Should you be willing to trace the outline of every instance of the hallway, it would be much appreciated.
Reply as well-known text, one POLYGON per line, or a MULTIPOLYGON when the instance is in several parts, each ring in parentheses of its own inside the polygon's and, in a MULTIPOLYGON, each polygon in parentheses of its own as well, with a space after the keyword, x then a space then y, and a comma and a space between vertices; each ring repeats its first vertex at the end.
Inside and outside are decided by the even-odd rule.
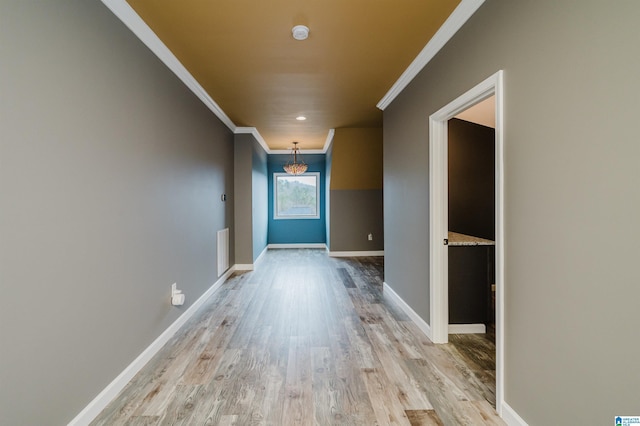
POLYGON ((356 425, 459 425, 502 424, 490 402, 495 390, 479 379, 450 345, 434 346, 399 308, 382 294, 383 258, 330 258, 324 250, 269 250, 253 272, 236 273, 212 296, 200 310, 132 381, 92 424, 97 425, 131 424, 240 425, 256 424, 273 425, 347 424, 356 425))

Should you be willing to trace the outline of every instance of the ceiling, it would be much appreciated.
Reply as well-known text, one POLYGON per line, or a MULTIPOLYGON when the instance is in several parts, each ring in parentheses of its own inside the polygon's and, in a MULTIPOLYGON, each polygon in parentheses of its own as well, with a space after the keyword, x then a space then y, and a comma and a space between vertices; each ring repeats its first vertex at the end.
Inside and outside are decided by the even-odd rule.
POLYGON ((495 96, 492 96, 476 104, 455 116, 455 118, 461 119, 467 121, 495 129, 495 96))
POLYGON ((129 5, 158 37, 236 127, 255 127, 270 150, 290 149, 292 141, 299 141, 302 149, 322 149, 332 128, 382 126, 382 111, 375 106, 399 79, 459 4, 460 0, 184 0, 128 0, 129 5), (292 36, 291 28, 299 23, 310 28, 309 39, 297 42, 292 36), (300 115, 307 117, 305 121, 295 120, 300 115))

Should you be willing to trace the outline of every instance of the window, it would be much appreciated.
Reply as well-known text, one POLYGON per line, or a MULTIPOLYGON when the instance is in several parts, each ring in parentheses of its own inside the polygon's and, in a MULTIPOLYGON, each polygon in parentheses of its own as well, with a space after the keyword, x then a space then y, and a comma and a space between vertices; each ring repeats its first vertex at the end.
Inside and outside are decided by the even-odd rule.
POLYGON ((284 173, 274 173, 274 219, 316 219, 320 217, 319 210, 319 173, 307 173, 295 176, 284 173))

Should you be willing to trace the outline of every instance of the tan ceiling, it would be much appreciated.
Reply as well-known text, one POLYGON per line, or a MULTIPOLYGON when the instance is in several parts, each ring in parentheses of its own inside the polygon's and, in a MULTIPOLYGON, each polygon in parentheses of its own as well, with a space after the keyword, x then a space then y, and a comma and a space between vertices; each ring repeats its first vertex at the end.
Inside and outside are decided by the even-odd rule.
POLYGON ((330 129, 348 127, 373 127, 382 125, 382 112, 375 106, 416 57, 460 2, 459 0, 134 0, 127 0, 130 5, 186 68, 233 122, 237 126, 256 127, 270 149, 287 149, 295 139, 303 149, 322 149, 330 129), (305 42, 292 39, 291 28, 298 23, 310 27, 310 36, 305 42), (306 115, 307 121, 295 121, 297 115, 306 115))

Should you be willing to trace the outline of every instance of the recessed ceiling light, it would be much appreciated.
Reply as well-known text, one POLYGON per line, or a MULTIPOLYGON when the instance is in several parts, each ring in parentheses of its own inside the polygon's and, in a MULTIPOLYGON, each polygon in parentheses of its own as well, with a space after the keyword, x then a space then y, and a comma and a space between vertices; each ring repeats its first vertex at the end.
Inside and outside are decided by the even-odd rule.
POLYGON ((301 121, 303 121, 307 119, 305 116, 299 115, 301 116, 297 116, 296 119, 296 120, 301 121))
POLYGON ((307 26, 301 25, 297 25, 292 28, 292 34, 294 39, 299 40, 304 40, 308 38, 309 33, 309 29, 307 26))

